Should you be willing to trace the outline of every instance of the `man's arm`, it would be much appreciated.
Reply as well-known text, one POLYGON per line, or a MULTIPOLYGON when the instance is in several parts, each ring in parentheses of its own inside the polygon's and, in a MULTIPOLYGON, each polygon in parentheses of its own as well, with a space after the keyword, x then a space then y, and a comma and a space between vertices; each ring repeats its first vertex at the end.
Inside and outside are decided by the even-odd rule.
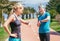
POLYGON ((37 25, 39 27, 41 23, 40 20, 41 20, 40 17, 39 15, 37 25))
POLYGON ((48 17, 43 20, 40 21, 42 22, 48 22, 46 21, 50 20, 50 16, 46 16, 48 17))

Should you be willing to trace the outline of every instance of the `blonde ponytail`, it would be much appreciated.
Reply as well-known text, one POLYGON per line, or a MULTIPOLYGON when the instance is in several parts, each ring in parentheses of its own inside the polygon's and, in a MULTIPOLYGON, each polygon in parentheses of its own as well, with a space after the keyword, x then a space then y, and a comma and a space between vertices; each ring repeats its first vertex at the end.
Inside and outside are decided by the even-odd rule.
POLYGON ((10 12, 9 16, 13 14, 14 12, 13 8, 10 12))
POLYGON ((10 10, 10 15, 14 13, 17 9, 18 7, 22 7, 24 6, 20 3, 16 3, 12 8, 11 12, 10 10))

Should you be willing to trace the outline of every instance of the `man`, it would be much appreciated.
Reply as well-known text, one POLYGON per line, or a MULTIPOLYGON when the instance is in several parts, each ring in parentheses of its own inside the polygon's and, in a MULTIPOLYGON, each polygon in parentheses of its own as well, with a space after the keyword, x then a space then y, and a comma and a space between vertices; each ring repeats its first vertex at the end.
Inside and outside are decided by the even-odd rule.
POLYGON ((47 12, 46 12, 44 7, 43 6, 39 6, 40 17, 39 15, 38 20, 37 26, 39 27, 39 37, 41 41, 50 41, 50 14, 47 12))

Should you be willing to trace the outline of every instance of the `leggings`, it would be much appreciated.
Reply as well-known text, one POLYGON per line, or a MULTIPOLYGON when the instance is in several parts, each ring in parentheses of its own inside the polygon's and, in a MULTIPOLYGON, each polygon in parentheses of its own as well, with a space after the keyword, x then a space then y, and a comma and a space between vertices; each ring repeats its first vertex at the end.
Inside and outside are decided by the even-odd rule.
POLYGON ((9 41, 21 41, 21 39, 19 38, 9 37, 9 41))
POLYGON ((50 41, 50 33, 39 33, 39 35, 40 41, 50 41))

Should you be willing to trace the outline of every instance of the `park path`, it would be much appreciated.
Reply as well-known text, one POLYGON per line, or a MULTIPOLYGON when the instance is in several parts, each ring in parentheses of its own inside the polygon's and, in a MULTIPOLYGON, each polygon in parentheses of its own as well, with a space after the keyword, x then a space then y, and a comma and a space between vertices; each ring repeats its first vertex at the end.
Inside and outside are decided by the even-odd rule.
MULTIPOLYGON (((38 30, 37 23, 37 19, 29 19, 31 20, 27 20, 25 21, 30 21, 31 25, 31 27, 28 26, 24 24, 21 25, 21 37, 22 41, 41 41, 39 39, 38 30)), ((54 29, 49 29, 51 30, 50 35, 50 41, 60 41, 60 34, 53 30, 54 29)), ((7 41, 7 40, 6 39, 6 41, 7 41)))

